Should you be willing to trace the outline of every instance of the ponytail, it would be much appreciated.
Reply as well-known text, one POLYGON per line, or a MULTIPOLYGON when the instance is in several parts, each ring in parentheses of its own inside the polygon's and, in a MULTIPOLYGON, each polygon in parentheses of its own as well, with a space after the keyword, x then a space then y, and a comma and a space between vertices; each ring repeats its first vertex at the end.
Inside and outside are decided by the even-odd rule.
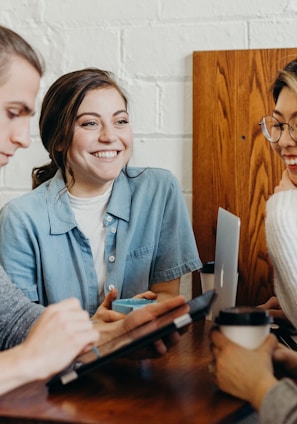
POLYGON ((32 178, 32 189, 36 188, 40 185, 54 176, 59 168, 58 168, 56 164, 53 161, 48 164, 38 167, 34 167, 31 174, 32 178))

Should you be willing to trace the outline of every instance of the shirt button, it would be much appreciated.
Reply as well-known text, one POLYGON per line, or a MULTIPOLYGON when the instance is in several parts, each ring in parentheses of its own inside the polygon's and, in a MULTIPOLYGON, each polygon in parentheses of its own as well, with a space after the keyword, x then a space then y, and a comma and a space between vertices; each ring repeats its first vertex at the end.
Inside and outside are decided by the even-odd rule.
POLYGON ((106 219, 107 219, 107 222, 111 222, 113 219, 109 214, 106 219))
POLYGON ((116 287, 112 284, 109 284, 108 289, 110 291, 114 289, 116 287))
POLYGON ((111 255, 110 257, 109 255, 109 262, 115 262, 115 256, 111 255))
POLYGON ((114 234, 116 233, 116 227, 112 227, 111 229, 111 233, 114 234))

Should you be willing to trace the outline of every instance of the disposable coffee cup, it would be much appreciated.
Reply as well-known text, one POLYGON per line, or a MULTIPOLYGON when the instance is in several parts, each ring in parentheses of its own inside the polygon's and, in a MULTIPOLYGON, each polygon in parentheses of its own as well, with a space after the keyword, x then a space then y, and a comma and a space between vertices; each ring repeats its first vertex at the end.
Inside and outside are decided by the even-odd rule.
MULTIPOLYGON (((203 267, 199 270, 200 272, 201 289, 203 294, 210 290, 214 290, 214 271, 215 263, 216 262, 213 261, 209 262, 203 263, 203 267)), ((206 317, 207 320, 212 320, 212 314, 210 311, 209 313, 206 317)))
POLYGON ((219 315, 215 319, 215 323, 219 325, 221 332, 230 340, 248 349, 256 349, 261 345, 269 333, 270 331, 270 324, 272 323, 272 319, 268 312, 269 311, 259 309, 254 307, 239 306, 226 309, 219 311, 219 315))
POLYGON ((200 271, 200 276, 202 293, 204 293, 214 288, 214 269, 215 263, 213 260, 212 262, 208 262, 204 263, 202 268, 198 271, 200 271))

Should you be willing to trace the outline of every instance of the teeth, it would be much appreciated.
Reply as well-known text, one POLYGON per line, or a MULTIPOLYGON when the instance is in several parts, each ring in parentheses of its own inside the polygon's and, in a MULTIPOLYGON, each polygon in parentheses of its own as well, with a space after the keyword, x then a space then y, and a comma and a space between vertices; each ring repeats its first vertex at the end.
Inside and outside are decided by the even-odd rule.
POLYGON ((297 163, 297 158, 289 158, 291 159, 286 158, 285 161, 286 164, 289 165, 296 165, 297 163))
POLYGON ((93 155, 99 158, 112 158, 116 157, 117 153, 116 151, 100 151, 93 154, 93 155))

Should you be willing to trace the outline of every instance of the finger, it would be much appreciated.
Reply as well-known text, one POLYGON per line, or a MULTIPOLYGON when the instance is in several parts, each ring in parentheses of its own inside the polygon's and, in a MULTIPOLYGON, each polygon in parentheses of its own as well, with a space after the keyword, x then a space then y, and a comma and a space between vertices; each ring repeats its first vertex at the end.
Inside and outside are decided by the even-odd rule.
POLYGON ((82 310, 79 300, 76 298, 69 298, 64 300, 63 300, 54 304, 50 304, 46 309, 48 311, 48 315, 50 315, 57 312, 58 311, 63 310, 63 311, 67 310, 71 311, 72 309, 73 311, 82 310))
POLYGON ((116 299, 117 297, 117 291, 114 287, 105 297, 101 305, 102 306, 108 309, 111 309, 112 303, 112 301, 116 299))
POLYGON ((268 301, 264 303, 257 306, 258 308, 263 309, 280 309, 280 306, 277 297, 273 296, 272 296, 268 301))
POLYGON ((126 318, 126 315, 122 313, 113 310, 107 309, 109 310, 100 311, 97 313, 97 317, 100 319, 101 319, 106 322, 110 322, 122 320, 122 319, 126 318))
POLYGON ((155 303, 148 305, 142 309, 146 309, 146 310, 151 312, 155 315, 160 315, 172 309, 185 304, 186 308, 184 308, 188 311, 189 310, 189 306, 185 302, 185 298, 182 296, 178 296, 174 297, 159 303, 155 303))
POLYGON ((274 309, 269 309, 269 313, 271 317, 279 320, 285 320, 289 321, 288 320, 286 316, 282 310, 274 309))
POLYGON ((213 346, 212 349, 213 352, 217 352, 217 350, 221 350, 228 346, 226 345, 234 345, 238 347, 238 345, 229 339, 220 331, 218 327, 215 327, 211 329, 209 337, 210 337, 211 346, 213 346))
POLYGON ((167 352, 167 348, 165 344, 162 340, 158 340, 154 342, 154 346, 156 351, 159 355, 163 355, 167 352))
POLYGON ((153 300, 157 298, 157 294, 151 291, 147 291, 145 292, 134 296, 133 298, 143 298, 153 300))

